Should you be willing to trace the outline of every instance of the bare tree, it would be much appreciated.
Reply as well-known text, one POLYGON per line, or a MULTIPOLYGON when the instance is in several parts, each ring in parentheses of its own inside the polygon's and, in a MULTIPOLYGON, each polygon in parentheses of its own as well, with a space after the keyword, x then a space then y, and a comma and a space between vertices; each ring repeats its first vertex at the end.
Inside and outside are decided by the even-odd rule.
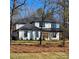
MULTIPOLYGON (((42 4, 43 4, 43 7, 37 10, 38 11, 38 14, 41 20, 42 20, 41 23, 40 27, 41 27, 41 31, 40 30, 41 34, 40 34, 40 46, 42 44, 43 34, 42 33, 43 22, 49 15, 46 14, 49 14, 49 13, 46 13, 52 9, 52 3, 54 2, 52 0, 38 0, 41 1, 42 4), (51 6, 50 8, 47 7, 51 6), (47 8, 48 8, 48 9, 47 8), (47 11, 46 11, 47 10, 47 11)), ((50 13, 50 16, 52 12, 50 13)))
POLYGON ((40 37, 40 46, 42 44, 43 34, 42 35, 43 32, 42 31, 43 23, 45 19, 52 19, 53 17, 52 18, 54 10, 57 8, 59 7, 57 7, 53 8, 53 3, 57 3, 51 0, 39 0, 42 4, 42 8, 41 6, 38 10, 37 8, 37 12, 35 14, 34 12, 32 16, 35 16, 40 18, 41 19, 41 23, 40 28, 41 26, 40 34, 41 32, 40 37))
MULTIPOLYGON (((19 7, 23 6, 26 3, 27 0, 21 0, 21 4, 19 0, 11 0, 12 3, 10 8, 10 14, 12 15, 10 17, 11 19, 10 19, 10 35, 12 35, 12 31, 13 31, 13 22, 12 21, 13 21, 13 17, 14 15, 18 14, 19 11, 18 9, 19 9, 19 7), (18 3, 17 2, 18 2, 18 3)), ((10 37, 12 37, 10 36, 10 37)))
POLYGON ((61 0, 57 3, 63 7, 63 12, 61 12, 63 19, 63 25, 62 23, 61 27, 63 30, 62 37, 63 35, 63 45, 62 43, 63 47, 65 47, 66 35, 68 35, 69 30, 68 26, 69 26, 68 22, 69 24, 69 0, 61 0))

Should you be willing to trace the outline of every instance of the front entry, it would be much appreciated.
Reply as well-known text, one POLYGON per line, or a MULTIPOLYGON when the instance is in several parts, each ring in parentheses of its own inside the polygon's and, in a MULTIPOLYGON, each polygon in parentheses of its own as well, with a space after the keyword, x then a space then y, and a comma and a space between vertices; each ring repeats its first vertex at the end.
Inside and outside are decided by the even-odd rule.
POLYGON ((43 40, 48 40, 48 32, 42 32, 42 36, 43 40))

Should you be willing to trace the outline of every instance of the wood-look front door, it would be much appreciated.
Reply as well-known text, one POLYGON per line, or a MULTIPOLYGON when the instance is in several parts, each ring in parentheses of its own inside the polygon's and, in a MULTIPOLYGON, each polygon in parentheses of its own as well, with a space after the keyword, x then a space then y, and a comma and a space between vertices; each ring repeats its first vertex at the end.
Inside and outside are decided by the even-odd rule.
POLYGON ((44 40, 48 40, 48 32, 42 32, 42 36, 44 40))

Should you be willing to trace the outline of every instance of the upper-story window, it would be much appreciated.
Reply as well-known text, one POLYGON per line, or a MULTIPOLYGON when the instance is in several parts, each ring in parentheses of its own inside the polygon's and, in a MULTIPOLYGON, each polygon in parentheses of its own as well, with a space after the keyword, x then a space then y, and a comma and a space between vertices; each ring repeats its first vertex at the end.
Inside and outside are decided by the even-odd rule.
POLYGON ((39 27, 45 27, 45 22, 40 22, 39 25, 39 27))
POLYGON ((60 24, 56 24, 56 28, 60 28, 60 24))
POLYGON ((53 24, 53 28, 56 28, 56 24, 53 24))
POLYGON ((59 28, 61 26, 59 24, 55 24, 55 23, 50 26, 53 28, 59 28))

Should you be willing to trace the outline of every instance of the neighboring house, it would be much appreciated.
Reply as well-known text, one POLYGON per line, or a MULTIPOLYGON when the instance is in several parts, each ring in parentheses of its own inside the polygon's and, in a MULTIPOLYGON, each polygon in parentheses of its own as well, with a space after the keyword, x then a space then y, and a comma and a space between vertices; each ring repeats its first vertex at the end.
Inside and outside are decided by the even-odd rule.
POLYGON ((62 32, 62 30, 60 30, 60 23, 59 22, 54 22, 53 20, 44 20, 43 21, 40 19, 37 18, 36 19, 32 18, 31 19, 22 19, 22 20, 20 20, 15 23, 16 28, 14 32, 15 33, 14 35, 15 35, 15 37, 17 37, 19 40, 39 40, 40 39, 40 35, 42 31, 42 39, 44 39, 44 40, 59 40, 59 32, 62 32), (42 29, 41 29, 41 26, 42 26, 42 29), (17 33, 17 34, 16 33, 17 33), (16 35, 15 34, 16 34, 16 35))

